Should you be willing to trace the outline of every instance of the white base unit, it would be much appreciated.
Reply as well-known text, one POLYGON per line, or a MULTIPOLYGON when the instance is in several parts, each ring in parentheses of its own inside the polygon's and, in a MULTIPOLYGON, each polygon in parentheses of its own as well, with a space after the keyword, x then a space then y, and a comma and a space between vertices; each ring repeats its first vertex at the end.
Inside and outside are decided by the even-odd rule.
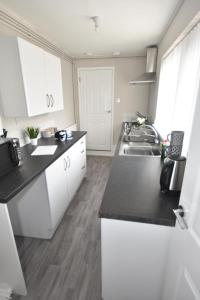
POLYGON ((50 239, 53 235, 61 220, 65 212, 81 183, 85 175, 86 168, 85 137, 83 137, 78 141, 67 151, 62 155, 41 174, 11 200, 8 204, 9 211, 14 233, 21 236, 33 237, 46 239, 50 239))
POLYGON ((141 223, 107 219, 101 219, 102 253, 102 300, 146 300, 161 300, 163 282, 167 260, 168 248, 169 240, 172 228, 171 227, 141 223))
MULTIPOLYGON (((12 289, 14 293, 21 295, 26 295, 27 293, 26 287, 22 270, 13 233, 8 211, 6 204, 0 204, 0 261, 0 283, 6 283, 12 289)), ((1 296, 0 297, 2 300, 1 296)))

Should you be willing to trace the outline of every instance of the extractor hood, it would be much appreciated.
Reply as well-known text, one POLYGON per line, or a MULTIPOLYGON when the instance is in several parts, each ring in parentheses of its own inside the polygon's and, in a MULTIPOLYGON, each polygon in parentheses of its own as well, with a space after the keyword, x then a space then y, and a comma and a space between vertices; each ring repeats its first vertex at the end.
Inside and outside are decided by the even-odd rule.
POLYGON ((157 48, 156 46, 152 46, 147 48, 147 57, 146 68, 146 72, 137 78, 133 80, 130 81, 129 84, 140 84, 151 83, 155 83, 156 79, 156 72, 157 54, 157 48))

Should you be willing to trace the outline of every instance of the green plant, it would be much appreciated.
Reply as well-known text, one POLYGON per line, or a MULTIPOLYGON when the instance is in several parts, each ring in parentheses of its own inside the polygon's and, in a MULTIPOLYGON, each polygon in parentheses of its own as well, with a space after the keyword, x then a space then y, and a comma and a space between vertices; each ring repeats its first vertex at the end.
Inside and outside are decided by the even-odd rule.
POLYGON ((38 137, 39 132, 39 128, 29 127, 27 127, 25 131, 28 136, 30 139, 34 139, 38 137))

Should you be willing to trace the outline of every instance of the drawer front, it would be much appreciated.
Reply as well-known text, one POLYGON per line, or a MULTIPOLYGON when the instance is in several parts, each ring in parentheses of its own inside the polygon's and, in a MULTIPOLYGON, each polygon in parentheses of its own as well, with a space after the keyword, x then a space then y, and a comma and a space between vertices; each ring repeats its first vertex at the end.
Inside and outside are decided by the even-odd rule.
POLYGON ((77 159, 79 163, 81 172, 82 174, 82 170, 86 169, 86 140, 85 136, 83 137, 73 146, 75 148, 73 148, 74 150, 77 154, 77 159), (85 169, 84 167, 85 165, 85 169))
POLYGON ((80 149, 82 149, 86 150, 86 137, 84 136, 76 143, 79 145, 80 149))

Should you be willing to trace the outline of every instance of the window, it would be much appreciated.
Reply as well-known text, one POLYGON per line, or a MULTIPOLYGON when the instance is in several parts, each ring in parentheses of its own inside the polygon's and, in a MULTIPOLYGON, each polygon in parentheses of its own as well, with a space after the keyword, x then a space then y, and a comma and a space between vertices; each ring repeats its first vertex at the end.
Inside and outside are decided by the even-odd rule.
POLYGON ((167 57, 163 58, 161 65, 160 78, 156 116, 155 125, 163 138, 165 138, 170 131, 175 130, 182 130, 185 132, 183 149, 183 155, 186 155, 188 150, 190 134, 192 125, 193 116, 197 95, 200 77, 200 24, 198 24, 170 53, 167 57))

